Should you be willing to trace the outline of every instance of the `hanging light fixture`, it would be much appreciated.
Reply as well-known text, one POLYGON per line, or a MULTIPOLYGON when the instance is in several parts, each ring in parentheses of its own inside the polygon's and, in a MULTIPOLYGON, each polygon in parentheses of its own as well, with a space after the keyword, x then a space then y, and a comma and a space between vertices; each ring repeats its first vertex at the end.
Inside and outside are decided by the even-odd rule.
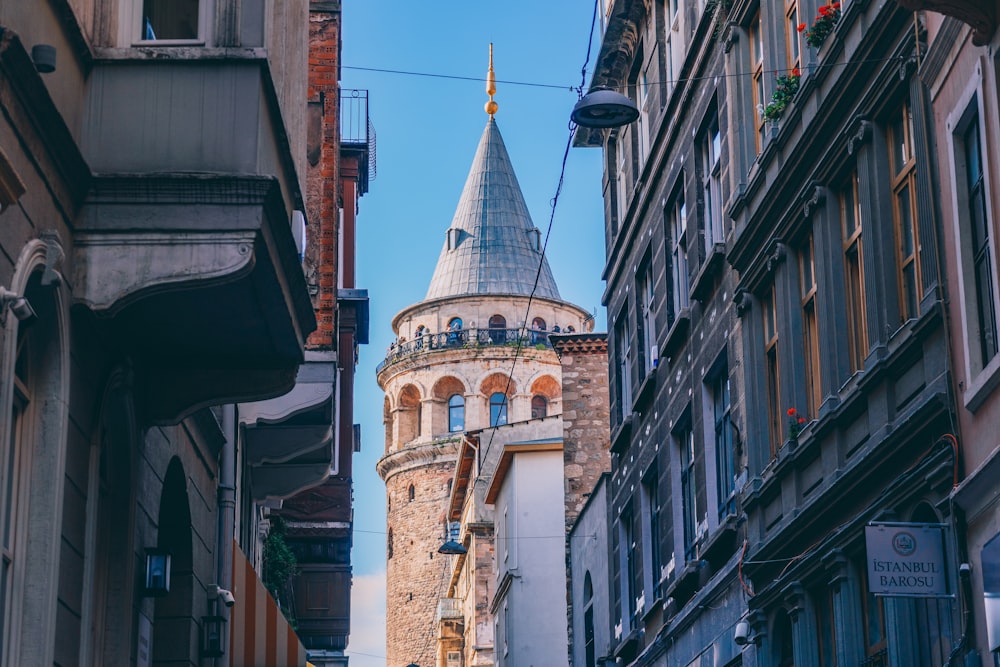
POLYGON ((438 553, 449 555, 463 555, 467 553, 467 549, 463 545, 458 542, 458 536, 460 525, 457 521, 449 524, 450 537, 438 548, 438 553))
POLYGON ((639 116, 639 110, 631 99, 615 91, 604 88, 595 88, 581 98, 574 107, 570 118, 576 125, 589 128, 611 128, 624 126, 636 120, 639 116))

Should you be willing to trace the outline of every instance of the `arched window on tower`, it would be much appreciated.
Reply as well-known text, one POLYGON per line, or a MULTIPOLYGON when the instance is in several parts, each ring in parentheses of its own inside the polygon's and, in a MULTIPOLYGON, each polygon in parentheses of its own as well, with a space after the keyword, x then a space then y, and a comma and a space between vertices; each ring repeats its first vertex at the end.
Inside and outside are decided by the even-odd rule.
POLYGON ((531 419, 538 419, 545 418, 547 415, 548 400, 543 395, 534 395, 531 400, 531 419))
POLYGON ((463 396, 459 394, 453 394, 448 401, 449 432, 457 432, 464 430, 464 415, 465 401, 463 396))
POLYGON ((498 345, 503 344, 506 340, 506 320, 502 315, 496 314, 490 317, 489 321, 490 337, 493 344, 498 345))
POLYGON ((507 424, 507 397, 501 392, 496 392, 491 395, 489 400, 490 414, 490 426, 497 426, 507 424))
POLYGON ((408 499, 412 502, 415 498, 415 488, 413 484, 412 483, 409 487, 408 492, 408 499))

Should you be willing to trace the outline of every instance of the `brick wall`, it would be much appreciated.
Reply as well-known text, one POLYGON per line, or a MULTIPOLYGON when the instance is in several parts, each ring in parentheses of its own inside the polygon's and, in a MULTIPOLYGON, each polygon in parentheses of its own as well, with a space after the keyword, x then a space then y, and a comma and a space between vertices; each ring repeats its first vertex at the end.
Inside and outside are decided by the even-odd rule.
POLYGON ((307 239, 304 266, 316 315, 317 327, 307 340, 308 349, 333 349, 334 344, 338 233, 339 143, 339 103, 338 64, 341 22, 340 12, 323 10, 324 3, 312 3, 309 27, 309 101, 306 190, 307 239))

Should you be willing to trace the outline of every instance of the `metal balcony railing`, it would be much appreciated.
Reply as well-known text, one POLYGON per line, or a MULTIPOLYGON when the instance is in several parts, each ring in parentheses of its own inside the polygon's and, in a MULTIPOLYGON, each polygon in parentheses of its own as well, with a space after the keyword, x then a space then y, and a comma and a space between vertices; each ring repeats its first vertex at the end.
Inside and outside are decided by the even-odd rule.
POLYGON ((404 359, 433 351, 471 347, 487 347, 494 346, 551 348, 547 331, 520 329, 462 329, 458 330, 419 336, 412 341, 395 342, 391 345, 385 359, 376 367, 376 373, 391 364, 404 359))
POLYGON ((448 619, 463 618, 461 606, 461 599, 453 598, 440 598, 438 608, 438 621, 448 619))
POLYGON ((341 91, 340 120, 341 145, 345 147, 353 147, 367 150, 367 167, 368 181, 374 180, 377 172, 376 165, 376 133, 368 111, 368 91, 359 89, 345 89, 341 91))

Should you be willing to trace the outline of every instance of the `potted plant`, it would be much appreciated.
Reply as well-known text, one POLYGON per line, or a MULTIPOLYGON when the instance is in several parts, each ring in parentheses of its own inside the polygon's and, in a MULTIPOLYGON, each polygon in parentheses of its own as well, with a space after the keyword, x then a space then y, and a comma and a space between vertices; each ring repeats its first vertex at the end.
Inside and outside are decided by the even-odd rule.
POLYGON ((810 46, 819 49, 834 29, 841 15, 841 2, 833 2, 820 7, 811 27, 804 23, 799 24, 797 28, 800 33, 804 33, 806 43, 810 46))
POLYGON ((778 76, 776 79, 776 86, 771 98, 771 102, 763 108, 762 114, 765 120, 772 122, 777 121, 798 90, 801 76, 800 70, 796 67, 791 70, 790 74, 778 76))

